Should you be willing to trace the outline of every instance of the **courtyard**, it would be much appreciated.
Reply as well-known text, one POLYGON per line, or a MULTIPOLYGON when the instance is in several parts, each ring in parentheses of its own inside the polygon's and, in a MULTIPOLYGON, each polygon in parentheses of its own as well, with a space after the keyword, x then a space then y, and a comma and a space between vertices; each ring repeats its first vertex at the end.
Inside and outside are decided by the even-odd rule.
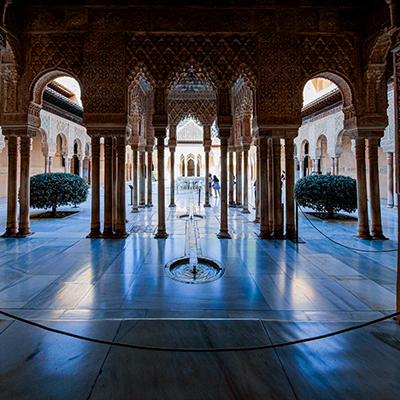
MULTIPOLYGON (((137 213, 130 213, 130 192, 126 192, 128 238, 115 240, 87 239, 90 223, 90 200, 80 206, 80 213, 62 220, 32 220, 31 227, 35 234, 25 239, 5 238, 0 240, 0 310, 55 328, 93 338, 151 346, 174 347, 240 347, 283 342, 324 334, 382 317, 395 311, 396 252, 357 252, 337 245, 320 235, 300 213, 299 234, 304 243, 258 239, 259 225, 254 222, 254 209, 250 207, 251 214, 242 214, 240 208, 229 208, 229 228, 233 239, 223 241, 217 238, 220 214, 219 200, 212 196, 209 208, 203 208, 204 193, 198 205, 198 192, 184 190, 176 193, 176 207, 166 210, 167 239, 154 240, 157 224, 157 207, 143 208, 137 213), (219 261, 225 269, 225 274, 214 282, 195 285, 180 283, 166 276, 163 266, 171 260, 185 255, 186 221, 177 217, 190 211, 206 218, 194 221, 198 234, 198 250, 204 256, 219 261)), ((237 399, 293 398, 304 399, 372 398, 395 399, 398 388, 400 327, 392 320, 323 340, 272 350, 208 354, 162 352, 125 349, 86 342, 48 332, 3 317, 0 323, 1 391, 3 399, 91 398, 190 399, 206 398, 237 399)), ((331 238, 349 247, 372 251, 396 249, 397 211, 382 207, 383 230, 389 241, 366 241, 355 238, 357 221, 321 221, 310 217, 313 224, 331 238)), ((6 219, 6 208, 1 204, 0 215, 2 225, 6 219)))

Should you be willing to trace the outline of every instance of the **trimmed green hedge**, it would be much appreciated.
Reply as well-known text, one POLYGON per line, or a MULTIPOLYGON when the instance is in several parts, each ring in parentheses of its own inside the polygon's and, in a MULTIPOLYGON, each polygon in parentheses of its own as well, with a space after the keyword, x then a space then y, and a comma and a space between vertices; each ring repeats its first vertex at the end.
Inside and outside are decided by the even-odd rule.
POLYGON ((72 174, 64 173, 46 173, 33 176, 30 179, 30 206, 33 208, 42 208, 46 209, 51 208, 53 215, 56 215, 56 208, 65 205, 75 205, 86 201, 88 192, 88 186, 84 180, 80 177, 72 174))
POLYGON ((341 210, 348 212, 354 212, 357 208, 357 193, 356 180, 346 176, 336 175, 310 175, 299 180, 295 186, 295 197, 296 201, 300 206, 310 208, 320 212, 327 212, 329 217, 333 217, 333 214, 341 210))

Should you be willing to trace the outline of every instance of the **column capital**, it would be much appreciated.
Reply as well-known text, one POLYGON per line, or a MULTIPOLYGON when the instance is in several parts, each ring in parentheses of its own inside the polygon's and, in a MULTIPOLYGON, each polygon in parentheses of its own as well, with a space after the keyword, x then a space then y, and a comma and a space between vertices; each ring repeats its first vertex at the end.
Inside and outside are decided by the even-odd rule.
POLYGON ((145 150, 147 152, 152 152, 154 149, 154 144, 150 145, 146 145, 145 150))
POLYGON ((154 126, 155 136, 159 142, 161 140, 162 140, 166 138, 166 125, 165 127, 159 126, 155 127, 154 126))

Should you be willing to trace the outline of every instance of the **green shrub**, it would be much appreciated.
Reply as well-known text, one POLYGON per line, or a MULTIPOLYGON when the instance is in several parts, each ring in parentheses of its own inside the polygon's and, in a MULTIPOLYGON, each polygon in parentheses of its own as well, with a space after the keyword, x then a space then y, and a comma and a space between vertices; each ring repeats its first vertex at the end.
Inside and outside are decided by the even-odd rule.
POLYGON ((295 186, 295 198, 298 204, 303 207, 308 207, 317 211, 328 213, 329 218, 332 218, 334 213, 343 210, 347 212, 354 212, 357 208, 357 193, 356 180, 346 176, 336 175, 310 175, 299 180, 295 186))
POLYGON ((56 215, 56 208, 62 206, 71 204, 76 205, 84 202, 87 198, 88 190, 88 186, 82 178, 78 176, 66 173, 46 173, 33 176, 30 179, 30 206, 33 208, 42 208, 46 209, 51 208, 54 216, 56 215))

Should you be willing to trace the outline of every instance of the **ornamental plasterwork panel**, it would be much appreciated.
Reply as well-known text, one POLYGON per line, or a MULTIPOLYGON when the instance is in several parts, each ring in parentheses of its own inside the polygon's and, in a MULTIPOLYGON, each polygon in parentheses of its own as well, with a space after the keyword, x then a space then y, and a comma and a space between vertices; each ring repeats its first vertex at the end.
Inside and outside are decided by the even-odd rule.
POLYGON ((203 129, 197 124, 192 120, 189 120, 184 126, 180 127, 178 127, 177 132, 177 141, 180 142, 202 142, 203 140, 203 129))
POLYGON ((257 40, 255 34, 231 34, 227 35, 221 34, 170 34, 154 33, 152 34, 132 34, 127 37, 127 69, 133 71, 140 65, 146 66, 152 77, 159 83, 166 83, 171 72, 183 65, 193 65, 198 70, 204 69, 214 73, 214 84, 219 85, 220 82, 229 82, 239 66, 244 63, 252 72, 253 76, 257 76, 257 40))
POLYGON ((172 99, 168 100, 167 107, 169 122, 172 125, 178 125, 180 121, 185 119, 191 117, 197 120, 203 125, 212 125, 216 118, 216 99, 206 100, 201 100, 197 99, 187 100, 185 101, 172 99))
POLYGON ((317 34, 313 35, 300 35, 300 42, 301 64, 301 72, 302 78, 306 78, 319 71, 336 71, 341 73, 350 78, 353 76, 355 65, 355 41, 354 36, 346 34, 338 35, 324 35, 317 34))
POLYGON ((30 52, 29 56, 30 74, 31 79, 41 72, 52 68, 57 67, 71 72, 80 77, 82 73, 84 34, 40 34, 40 35, 30 35, 30 52))

